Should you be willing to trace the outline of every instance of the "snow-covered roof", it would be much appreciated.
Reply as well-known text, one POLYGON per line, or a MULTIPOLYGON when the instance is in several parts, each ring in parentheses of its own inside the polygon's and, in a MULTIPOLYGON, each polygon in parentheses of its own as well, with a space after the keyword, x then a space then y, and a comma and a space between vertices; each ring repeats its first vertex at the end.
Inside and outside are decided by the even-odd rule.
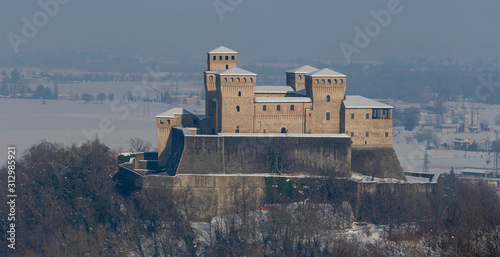
POLYGON ((256 76, 258 75, 254 73, 240 68, 239 67, 235 67, 230 69, 218 72, 217 74, 221 75, 225 75, 225 76, 229 75, 238 76, 256 76))
POLYGON ((310 103, 312 102, 311 98, 307 97, 259 97, 255 98, 255 100, 256 103, 310 103))
POLYGON ((290 70, 286 71, 286 73, 309 73, 318 71, 319 69, 316 68, 308 65, 306 65, 290 70))
POLYGON ((294 137, 315 138, 350 138, 348 135, 344 134, 305 134, 283 133, 219 133, 218 136, 229 137, 294 137))
POLYGON ((239 53, 235 51, 224 46, 221 46, 208 52, 210 54, 235 54, 239 53))
POLYGON ((294 92, 293 88, 289 86, 256 86, 255 93, 285 93, 294 92))
POLYGON ((330 69, 327 68, 313 72, 307 74, 306 76, 317 77, 338 77, 345 78, 346 76, 346 75, 330 69))
POLYGON ((395 107, 364 97, 359 95, 347 95, 345 100, 343 101, 345 108, 350 109, 359 109, 378 108, 389 108, 391 109, 395 107))
POLYGON ((174 108, 167 111, 156 116, 156 118, 174 118, 174 115, 192 115, 194 114, 185 109, 181 108, 174 108))

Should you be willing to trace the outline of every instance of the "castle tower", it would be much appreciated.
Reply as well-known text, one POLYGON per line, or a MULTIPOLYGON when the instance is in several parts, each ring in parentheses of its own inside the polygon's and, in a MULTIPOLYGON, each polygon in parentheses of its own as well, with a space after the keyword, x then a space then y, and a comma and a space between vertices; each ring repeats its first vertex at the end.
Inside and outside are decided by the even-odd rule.
POLYGON ((313 102, 312 119, 313 127, 311 128, 313 133, 319 133, 338 134, 341 130, 340 117, 341 105, 345 95, 346 85, 346 75, 340 73, 330 69, 323 69, 305 75, 305 85, 307 95, 312 98, 313 102))
POLYGON ((223 46, 221 46, 207 53, 207 58, 208 70, 204 72, 205 94, 205 116, 215 116, 216 112, 216 105, 215 100, 217 97, 216 86, 216 82, 215 77, 217 72, 237 67, 237 63, 238 53, 235 51, 223 46))
POLYGON ((293 69, 286 72, 286 82, 287 86, 291 86, 295 91, 305 90, 305 76, 306 74, 318 71, 319 69, 316 68, 308 65, 305 65, 298 68, 293 69))
POLYGON ((216 126, 216 131, 219 133, 253 133, 254 102, 254 96, 257 74, 236 67, 231 69, 219 72, 216 75, 217 95, 216 105, 217 103, 216 126))

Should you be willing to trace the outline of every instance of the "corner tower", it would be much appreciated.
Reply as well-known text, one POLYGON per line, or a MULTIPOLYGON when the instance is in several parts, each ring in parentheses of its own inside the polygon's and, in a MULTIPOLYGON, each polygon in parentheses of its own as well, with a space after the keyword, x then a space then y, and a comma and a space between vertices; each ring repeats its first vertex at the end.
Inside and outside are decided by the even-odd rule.
POLYGON ((313 122, 312 133, 331 134, 338 134, 341 130, 340 117, 341 105, 345 95, 346 85, 346 75, 340 73, 330 69, 323 69, 305 75, 305 86, 307 95, 311 97, 313 104, 312 118, 313 122))
POLYGON ((217 103, 216 125, 216 131, 219 133, 253 133, 254 101, 254 96, 257 74, 236 67, 231 69, 219 72, 216 75, 217 95, 216 105, 217 103))
POLYGON ((237 65, 238 53, 235 51, 223 46, 221 46, 207 53, 207 61, 208 69, 204 72, 205 94, 205 116, 215 116, 216 112, 216 105, 215 100, 217 97, 216 86, 215 73, 236 67, 237 65))

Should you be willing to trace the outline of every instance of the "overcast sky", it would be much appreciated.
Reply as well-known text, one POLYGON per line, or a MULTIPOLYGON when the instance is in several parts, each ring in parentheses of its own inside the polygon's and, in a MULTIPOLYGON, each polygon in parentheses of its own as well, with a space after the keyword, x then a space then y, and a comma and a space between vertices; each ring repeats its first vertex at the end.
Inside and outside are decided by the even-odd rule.
MULTIPOLYGON (((388 10, 388 3, 394 0, 242 0, 71 0, 68 4, 60 5, 60 9, 54 17, 50 17, 46 26, 40 28, 37 34, 26 44, 18 45, 21 50, 34 50, 49 46, 65 48, 80 47, 116 46, 117 51, 126 48, 161 54, 178 53, 197 56, 220 45, 224 45, 251 56, 288 56, 308 54, 342 56, 341 41, 354 46, 355 26, 364 30, 366 24, 374 20, 369 11, 388 10), (214 7, 214 2, 230 5, 232 10, 223 13, 223 21, 214 7)), ((500 46, 500 0, 475 1, 465 0, 400 0, 401 13, 392 15, 390 23, 379 32, 361 52, 372 54, 394 50, 394 55, 408 54, 413 57, 438 55, 455 58, 470 58, 492 56, 498 57, 500 46)), ((0 51, 13 51, 7 35, 11 32, 22 36, 23 16, 32 21, 34 15, 43 10, 36 0, 4 0, 0 12, 0 51)), ((358 53, 351 56, 356 61, 358 53)))

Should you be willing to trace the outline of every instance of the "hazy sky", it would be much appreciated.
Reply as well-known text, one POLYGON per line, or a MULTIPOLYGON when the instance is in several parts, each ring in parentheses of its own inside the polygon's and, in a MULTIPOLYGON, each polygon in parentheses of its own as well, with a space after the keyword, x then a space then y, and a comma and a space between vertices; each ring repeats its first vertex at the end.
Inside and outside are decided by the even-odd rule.
MULTIPOLYGON (((64 0, 70 2, 62 6, 53 17, 49 17, 48 21, 28 43, 19 45, 20 50, 34 50, 50 46, 69 48, 77 46, 116 46, 117 51, 124 48, 160 54, 178 53, 197 56, 219 45, 225 45, 249 56, 273 55, 277 57, 309 54, 321 56, 343 56, 339 43, 345 42, 354 46, 355 26, 364 30, 366 24, 375 20, 369 11, 388 10, 388 3, 397 0, 311 0, 307 1, 293 0, 121 0, 64 0), (221 20, 214 6, 214 1, 230 7, 221 20)), ((460 58, 465 57, 470 58, 492 56, 500 56, 500 1, 496 0, 400 0, 400 13, 392 15, 391 20, 387 26, 383 26, 366 47, 360 48, 361 54, 352 54, 353 60, 364 54, 400 55, 406 53, 412 57, 439 55, 460 58)), ((33 16, 43 10, 36 0, 4 0, 0 12, 0 46, 2 52, 14 52, 7 36, 10 31, 22 36, 23 16, 33 21, 33 16)), ((39 0, 45 2, 57 0, 39 0)))

